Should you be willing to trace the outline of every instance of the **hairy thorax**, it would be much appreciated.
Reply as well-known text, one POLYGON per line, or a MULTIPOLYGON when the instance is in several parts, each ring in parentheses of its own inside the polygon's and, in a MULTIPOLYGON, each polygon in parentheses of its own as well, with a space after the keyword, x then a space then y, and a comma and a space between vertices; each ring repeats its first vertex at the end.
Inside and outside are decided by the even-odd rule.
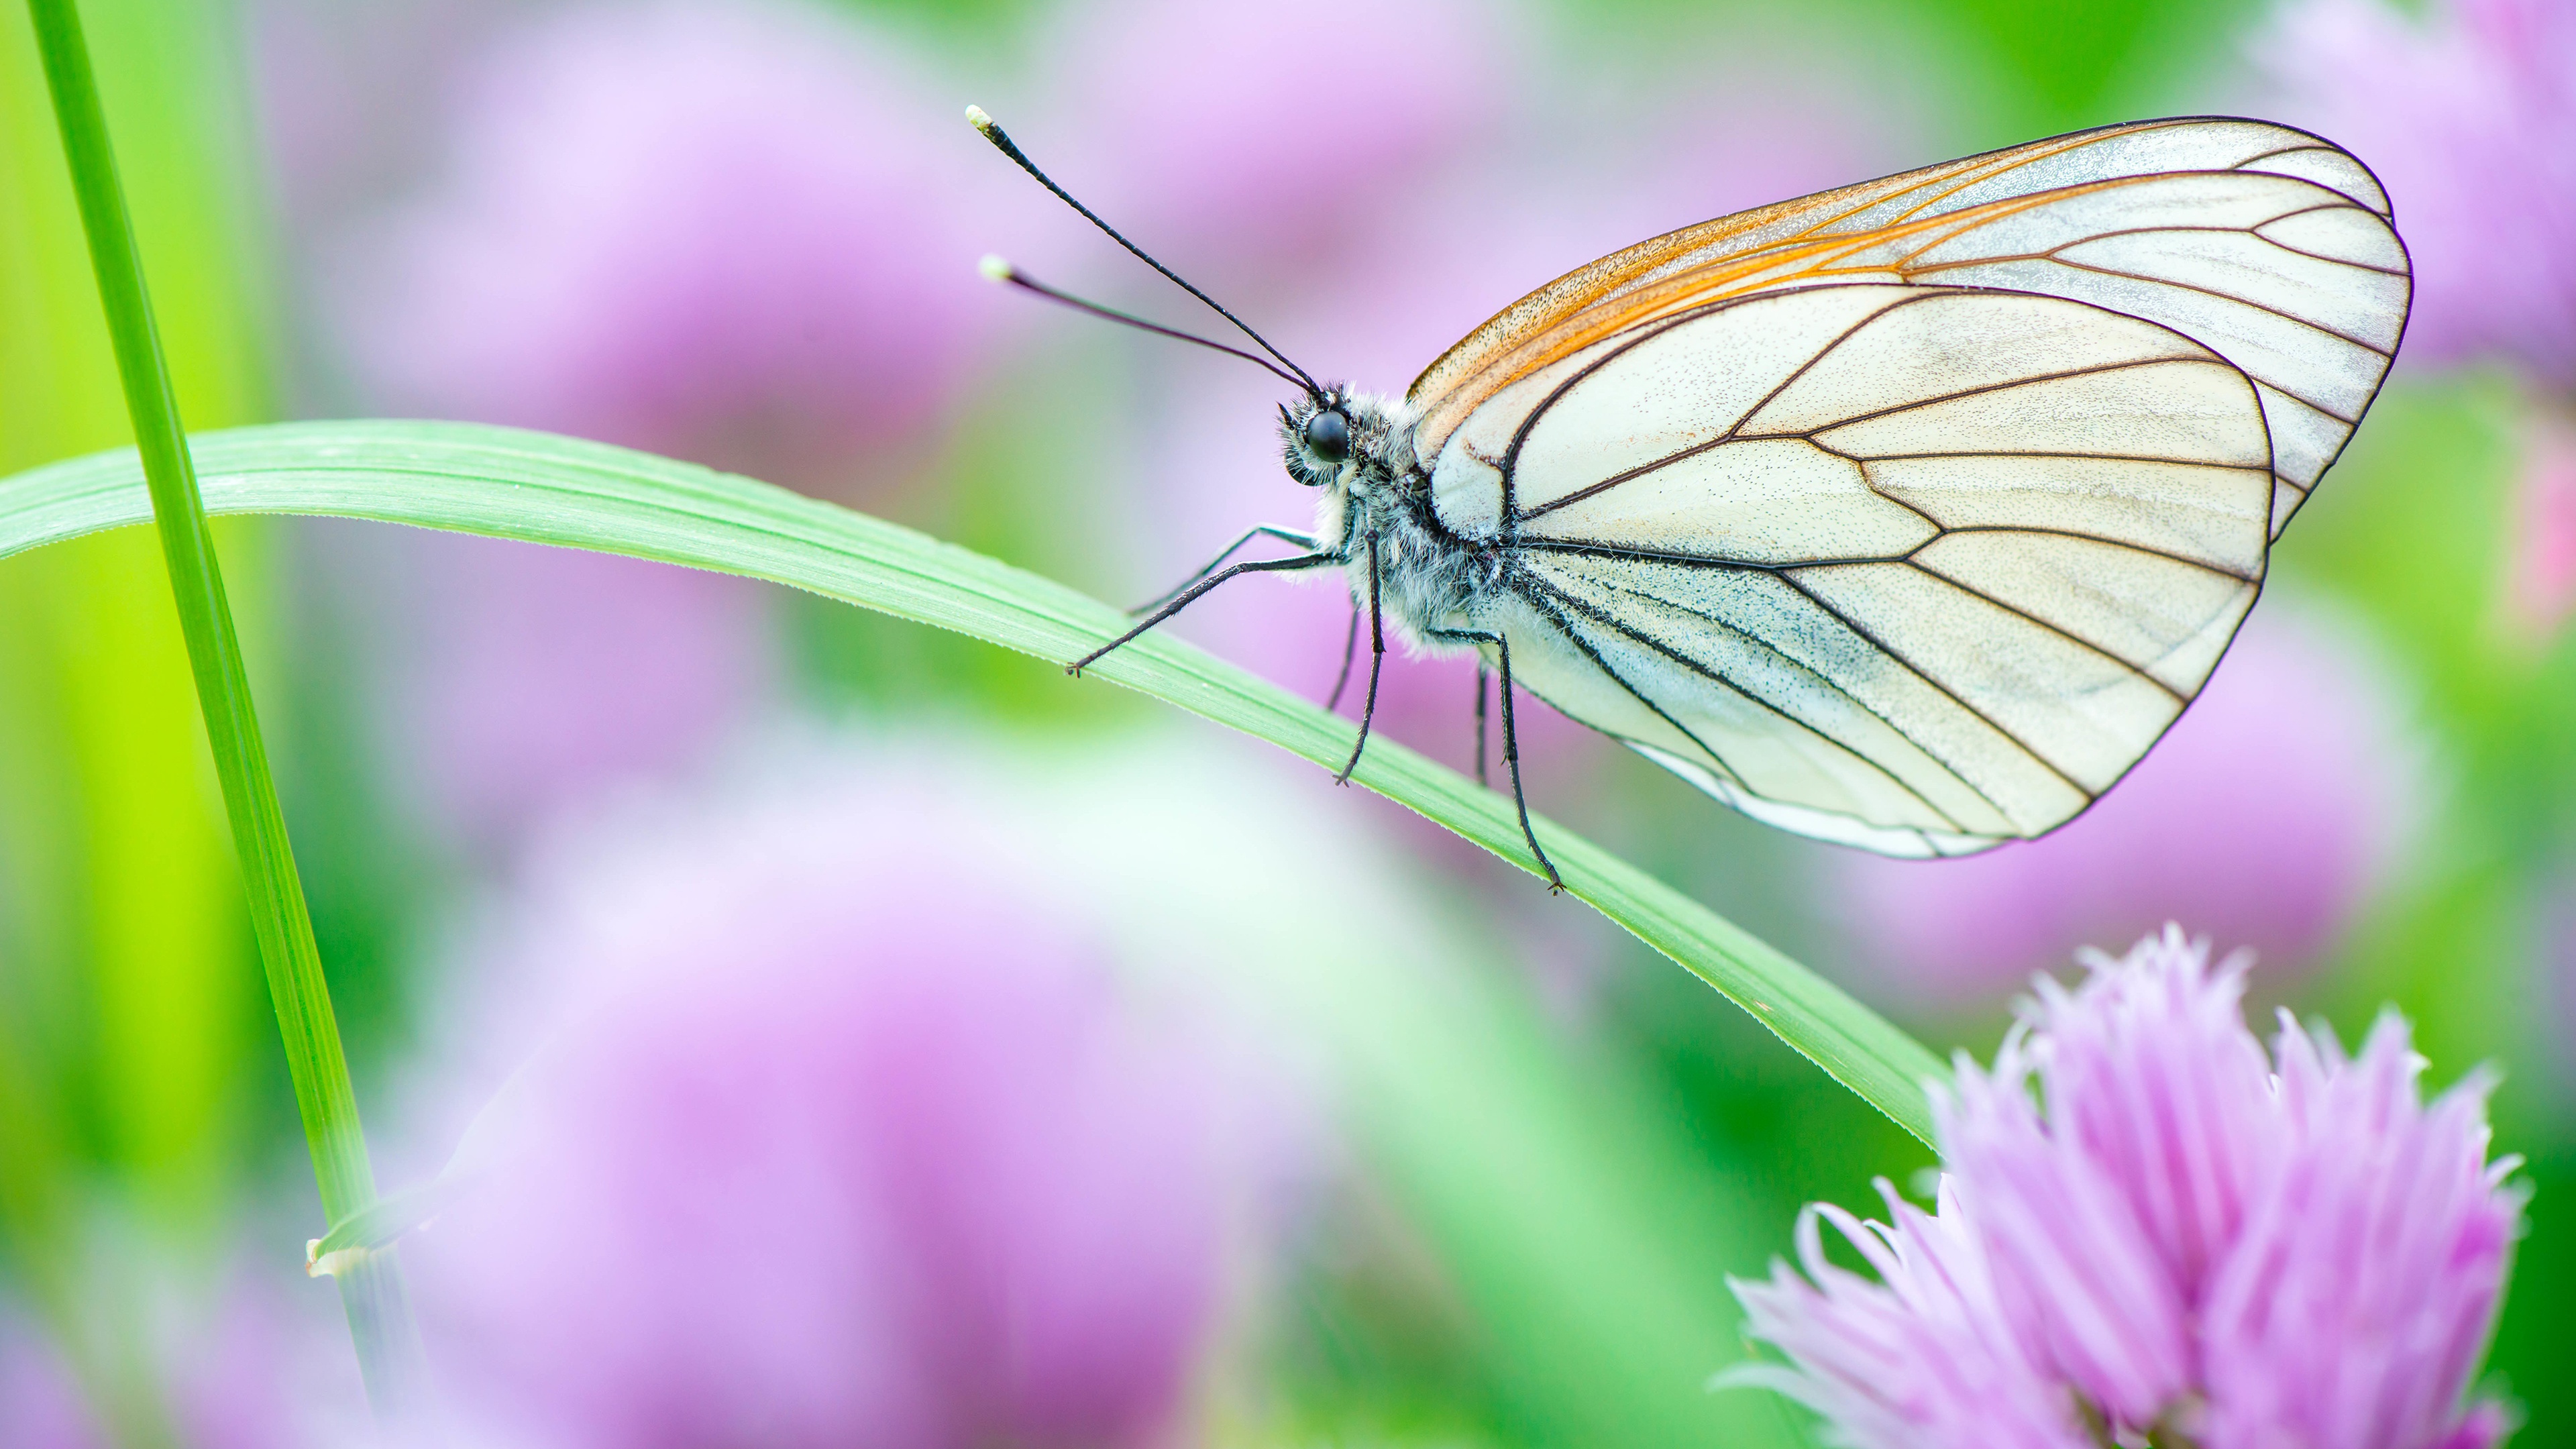
POLYGON ((1292 475, 1321 487, 1316 530, 1320 546, 1344 552, 1344 571, 1357 604, 1368 607, 1374 573, 1381 611, 1414 646, 1444 653, 1458 645, 1437 636, 1447 631, 1476 627, 1479 595, 1499 579, 1499 564, 1492 550, 1459 537, 1443 526, 1433 510, 1429 476, 1413 453, 1415 413, 1402 401, 1336 387, 1328 400, 1351 419, 1351 455, 1336 466, 1309 455, 1297 440, 1308 408, 1288 414, 1287 464, 1292 475))

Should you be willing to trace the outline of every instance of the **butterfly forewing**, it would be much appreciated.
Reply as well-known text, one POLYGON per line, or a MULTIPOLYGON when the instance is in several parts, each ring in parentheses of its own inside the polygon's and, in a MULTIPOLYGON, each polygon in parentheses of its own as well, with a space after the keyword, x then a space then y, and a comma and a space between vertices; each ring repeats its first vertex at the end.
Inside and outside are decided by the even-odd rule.
POLYGON ((1506 433, 1545 390, 1527 385, 1638 329, 1729 297, 1834 282, 1873 281, 1996 287, 2070 298, 2169 326, 2219 353, 2256 382, 2273 438, 2277 475, 2267 507, 2275 535, 2343 446, 2392 359, 2406 314, 2410 280, 2384 195, 2360 163, 2311 135, 2255 121, 2152 121, 2044 141, 1731 216, 1651 240, 1578 270, 1512 305, 1425 371, 1408 396, 1423 413, 1416 449, 1429 465, 1472 417, 1479 440, 1506 433))
POLYGON ((1956 854, 2052 829, 2083 809, 2141 756, 2200 688, 2260 587, 2268 539, 2271 459, 2258 391, 2238 368, 2174 330, 2069 299, 1991 290, 1835 284, 1720 301, 1596 345, 1479 449, 1481 413, 1453 438, 1435 478, 1444 523, 1466 534, 1491 517, 1514 563, 1496 627, 1510 640, 1517 679, 1560 710, 1627 741, 1750 813, 1803 832, 1904 855, 1956 854))

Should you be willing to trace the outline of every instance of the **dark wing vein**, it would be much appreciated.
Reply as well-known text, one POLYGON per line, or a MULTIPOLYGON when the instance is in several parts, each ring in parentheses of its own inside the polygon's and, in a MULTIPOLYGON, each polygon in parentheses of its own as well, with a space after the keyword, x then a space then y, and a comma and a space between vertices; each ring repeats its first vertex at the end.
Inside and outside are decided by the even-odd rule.
MULTIPOLYGON (((1746 421, 1861 328, 1925 297, 1900 303, 1873 314, 1840 335, 1751 407, 1723 434, 1621 472, 1514 516, 1515 522, 1535 518, 1593 497, 1618 485, 1733 442, 1804 440, 1835 456, 1866 461, 1816 442, 1816 435, 1850 425, 1973 396, 2139 367, 2172 364, 2211 365, 2216 359, 2183 357, 2148 358, 2037 374, 1969 388, 1839 418, 1809 430, 1793 433, 1742 434, 1738 431, 1746 421)), ((1542 404, 1540 411, 1553 404, 1565 389, 1561 387, 1542 404)), ((1536 411, 1521 426, 1524 437, 1538 417, 1536 411)), ((1516 462, 1520 439, 1516 436, 1510 457, 1516 462)), ((1568 388, 1584 374, 1568 379, 1568 388)))
MULTIPOLYGON (((2360 166, 2357 158, 2330 143, 2323 143, 2323 138, 2313 138, 2318 144, 2286 146, 2248 158, 2232 165, 2230 171, 2245 172, 2257 162, 2305 152, 2339 156, 2360 166)), ((2377 210, 2343 192, 2304 177, 2284 177, 2288 179, 2306 181, 2310 184, 2346 197, 2357 209, 2385 220, 2388 214, 2377 210)), ((2286 176, 2283 172, 2261 172, 2256 174, 2276 176, 2286 176)), ((2369 175, 2369 168, 2362 166, 2364 173, 2369 175)), ((2375 175, 2370 178, 2377 181, 2375 175)), ((2276 125, 2279 123, 2263 123, 2276 125)))
MULTIPOLYGON (((1818 667, 1791 654, 1775 644, 1709 612, 1614 581, 1609 586, 1628 595, 1656 603, 1707 622, 1815 680, 1882 724, 1941 767, 2009 824, 2012 815, 1965 774, 1959 766, 1818 667)), ((1901 777, 1857 747, 1836 738, 1820 727, 1800 719, 1768 698, 1658 646, 1601 613, 1542 581, 1558 597, 1701 673, 1720 680, 1742 696, 1871 766, 1962 834, 1981 835, 1986 832, 1969 827, 1901 777)))
POLYGON ((1581 367, 1555 387, 1517 424, 1500 466, 1503 520, 1507 530, 1522 517, 1517 508, 1515 478, 1518 459, 1524 443, 1539 419, 1575 387, 1612 361, 1648 340, 1714 310, 1715 306, 1688 311, 1639 327, 1635 334, 1581 367))
MULTIPOLYGON (((1798 569, 1908 562, 1916 552, 1936 541, 1937 537, 1894 554, 1768 562, 1661 551, 1597 540, 1569 539, 1521 539, 1507 546, 1513 549, 1632 559, 1692 567, 1774 573, 1798 569)), ((2044 535, 2100 544, 2178 563, 2244 583, 2255 583, 2256 579, 2195 558, 2127 540, 2082 531, 2031 524, 2008 524, 1941 526, 1942 536, 1967 533, 2010 532, 2044 535)))
MULTIPOLYGON (((2394 357, 2390 350, 2307 317, 2234 293, 2203 285, 2128 271, 2118 268, 2071 260, 2053 251, 2042 258, 2050 263, 2082 271, 2195 293, 2272 315, 2384 358, 2394 357)), ((2016 260, 2020 258, 2003 258, 1997 260, 2016 260)))
POLYGON ((1672 553, 1594 540, 1522 539, 1508 546, 1520 550, 1569 553, 1584 556, 1622 558, 1714 569, 1772 573, 1798 568, 1904 562, 1915 546, 1900 554, 1796 560, 1782 564, 1693 554, 1672 553))
MULTIPOLYGON (((2269 314, 2385 358, 2392 356, 2389 351, 2306 318, 2235 294, 2207 287, 2067 259, 2052 252, 2003 255, 1961 261, 1929 264, 1911 270, 1923 274, 1968 269, 2013 262, 2039 262, 2097 275, 2136 281, 2146 285, 2169 287, 2202 295, 2269 314)), ((2340 416, 2300 395, 2292 389, 2274 384, 2280 390, 2305 402, 2330 416, 2340 416)), ((2170 324, 2160 324, 2186 337, 2191 336, 2170 324)), ((2117 312, 2121 309, 2096 303, 2104 309, 2117 312)), ((2027 290, 2014 288, 1997 288, 2004 291, 2027 290)), ((2067 245, 2081 245, 2081 240, 2067 245)), ((2120 313, 2131 317, 2136 313, 2120 313)))
MULTIPOLYGON (((2116 237, 2180 233, 2246 236, 2284 252, 2324 263, 2386 276, 2409 277, 2407 272, 2296 248, 2262 233, 2262 228, 2296 217, 2326 211, 2352 211, 2378 220, 2376 214, 2349 202, 2311 205, 2284 212, 2249 226, 2216 226, 2173 224, 2092 231, 2044 254, 2053 259, 2058 250, 2116 237)), ((1904 272, 1978 264, 1974 262, 1937 263, 1920 267, 1912 265, 1912 260, 1942 243, 1934 242, 1907 254, 1904 272)), ((2026 254, 1984 259, 1995 261, 2034 259, 2026 254)), ((2246 300, 2221 293, 2235 300, 2246 300)))
POLYGON ((1524 587, 1514 587, 1515 594, 1551 621, 1604 675, 1701 749, 1724 775, 1740 788, 1751 789, 1740 774, 1726 762, 1724 755, 1671 715, 1665 708, 1634 685, 1603 657, 1597 648, 1575 628, 1554 603, 1524 587))
MULTIPOLYGON (((1843 452, 1818 442, 1819 449, 1860 464, 1895 461, 1972 457, 2005 458, 2057 458, 2129 463, 2155 464, 2259 473, 2269 473, 2267 466, 2254 464, 2228 464, 2205 460, 2069 450, 1983 448, 1953 451, 1874 454, 1865 456, 1843 452)), ((1750 440, 1758 440, 1774 435, 1754 435, 1750 440)))
POLYGON ((2097 798, 2096 793, 2086 788, 2045 755, 1898 650, 1890 646, 1875 633, 1832 606, 1785 571, 1779 575, 1782 581, 1822 610, 1991 729, 2040 766, 2072 788, 2089 803, 2097 798))
MULTIPOLYGON (((1983 834, 1966 826, 1902 778, 1860 750, 1837 739, 1826 732, 1667 645, 1624 624, 1607 612, 1552 587, 1548 589, 1561 602, 1606 628, 1667 659, 1691 673, 1711 681, 1879 773, 1906 794, 1919 801, 1959 834, 1983 834)), ((1643 701, 1645 693, 1621 678, 1621 685, 1643 701)), ((1710 748, 1697 733, 1685 729, 1685 734, 1704 749, 1710 748)), ((1758 795, 1762 794, 1736 772, 1738 784, 1758 795)), ((1812 676, 1815 671, 1799 664, 1798 668, 1812 676)), ((1656 712, 1671 721, 1671 716, 1659 707, 1656 712)), ((2009 822, 2010 816, 1997 807, 1998 813, 2009 822)))
POLYGON ((1541 418, 1586 377, 1638 344, 1683 322, 1697 320, 1725 307, 1782 294, 1770 293, 1741 298, 1732 298, 1676 315, 1670 325, 1656 326, 1581 368, 1554 389, 1521 421, 1507 450, 1502 470, 1506 524, 1516 526, 1522 519, 1538 516, 1698 453, 1704 452, 1731 441, 1743 424, 1824 359, 1874 321, 1918 299, 1908 299, 1858 319, 1826 343, 1746 409, 1720 435, 1662 459, 1655 460, 1524 513, 1517 510, 1514 477, 1523 444, 1541 418))
MULTIPOLYGON (((1956 182, 1897 215, 1899 222, 1918 216, 1934 205, 1970 187, 2037 163, 2088 148, 2117 134, 2142 134, 2171 127, 2152 123, 2134 125, 2118 124, 2096 128, 2093 132, 2071 133, 2090 137, 2075 144, 2023 156, 2008 164, 1962 174, 1955 178, 1940 178, 1956 182)), ((2152 176, 2185 173, 2160 172, 2142 173, 2139 178, 2113 177, 2092 183, 2078 183, 2074 186, 2049 188, 2045 191, 2027 194, 2032 197, 2046 196, 2085 185, 2117 184, 2125 181, 2152 176)), ((1855 209, 1854 215, 1867 207, 1855 209)))
MULTIPOLYGON (((1944 529, 1944 535, 1976 533, 2019 533, 2066 538, 2070 540, 2095 543, 2179 564, 2247 584, 2256 583, 2260 580, 2196 558, 2132 541, 2112 538, 2081 531, 2034 524, 1963 524, 1944 529)), ((1913 554, 1939 540, 1928 540, 1903 556, 1905 561, 1911 561, 1913 554)), ((1797 564, 1778 567, 1805 567, 1822 565, 1797 564)))
POLYGON ((1910 557, 1904 562, 1947 585, 2050 632, 2087 651, 2109 661, 2181 703, 2188 704, 2189 698, 2154 677, 2145 666, 2129 659, 2094 641, 1959 579, 1932 564, 1910 557))
POLYGON ((1798 433, 1744 435, 1746 441, 1776 438, 1796 438, 1812 441, 1816 434, 1970 397, 2014 390, 2024 387, 2137 368, 2178 364, 2198 366, 2228 365, 2214 356, 2200 357, 2179 356, 2145 358, 2039 373, 1972 387, 1845 416, 1798 433))
MULTIPOLYGON (((2292 246, 2275 238, 2254 233, 2260 240, 2277 249, 2296 256, 2379 275, 2411 280, 2411 274, 2404 270, 2381 267, 2344 258, 2334 257, 2292 246)), ((2316 209, 2348 209, 2370 214, 2363 207, 2316 209)))
POLYGON ((2297 144, 2277 148, 2271 151, 2259 153, 2234 164, 2230 169, 2241 171, 2257 162, 2302 151, 2310 151, 2326 149, 2318 146, 2305 144, 2297 144))

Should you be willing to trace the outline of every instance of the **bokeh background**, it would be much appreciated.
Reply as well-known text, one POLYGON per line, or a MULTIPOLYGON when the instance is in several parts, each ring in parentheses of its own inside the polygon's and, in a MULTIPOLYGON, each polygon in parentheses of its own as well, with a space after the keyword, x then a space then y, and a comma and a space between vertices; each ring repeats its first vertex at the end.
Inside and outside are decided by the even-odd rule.
MULTIPOLYGON (((1252 522, 1301 524, 1310 500, 1279 472, 1266 374, 985 287, 978 255, 1189 327, 1209 320, 1018 175, 957 119, 978 100, 1072 188, 1319 373, 1389 389, 1523 290, 1606 250, 1731 209, 2070 128, 2155 114, 2232 111, 2315 125, 2382 171, 2420 268, 2415 330, 2369 425, 2276 551, 2272 588, 2204 699, 2104 805, 2050 841, 1931 867, 1868 860, 1757 827, 1539 708, 1523 716, 1532 799, 1836 978, 1938 1047, 1990 1051, 2022 982, 2168 920, 2259 956, 2254 995, 2357 1033, 2386 1002, 2411 1014, 2438 1081, 2494 1063, 2499 1150, 2526 1155, 2531 1224, 2492 1360, 2534 1446, 2576 1442, 2576 507, 2576 9, 2558 0, 2088 0, 1343 0, 1214 5, 1175 0, 89 0, 85 8, 184 412, 194 427, 345 414, 461 417, 574 432, 730 467, 919 526, 1120 601, 1149 597, 1252 522)), ((637 563, 354 524, 255 520, 218 529, 381 1174, 404 1187, 465 1153, 483 1184, 404 1248, 457 1442, 502 1446, 1802 1444, 1811 1431, 1766 1396, 1703 1386, 1744 1352, 1726 1276, 1759 1274, 1811 1198, 1875 1210, 1873 1175, 1919 1190, 1928 1154, 1666 961, 1398 810, 1259 746, 1039 662, 781 591, 637 563)), ((299 1271, 319 1219, 157 553, 135 530, 0 562, 0 1446, 350 1443, 364 1415, 333 1293, 299 1271)), ((0 5, 0 474, 128 439, 23 11, 0 5)), ((1349 613, 1334 587, 1246 580, 1175 627, 1318 697, 1332 684, 1349 613)), ((1464 766, 1472 679, 1456 661, 1393 664, 1380 728, 1464 766)))

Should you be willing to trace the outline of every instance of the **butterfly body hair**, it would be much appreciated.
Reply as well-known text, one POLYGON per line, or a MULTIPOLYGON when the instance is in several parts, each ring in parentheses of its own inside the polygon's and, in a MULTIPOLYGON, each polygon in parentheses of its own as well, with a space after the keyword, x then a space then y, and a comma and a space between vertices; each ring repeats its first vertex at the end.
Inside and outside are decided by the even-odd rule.
POLYGON ((1416 457, 1413 436, 1419 413, 1402 400, 1337 386, 1282 410, 1282 447, 1287 470, 1298 482, 1318 489, 1316 547, 1337 554, 1357 608, 1368 610, 1372 599, 1412 654, 1453 654, 1462 647, 1455 634, 1475 627, 1484 597, 1503 577, 1501 557, 1491 545, 1462 537, 1443 524, 1433 508, 1429 474, 1416 457), (1339 461, 1318 456, 1306 441, 1307 420, 1324 411, 1339 411, 1350 423, 1350 447, 1339 461))

